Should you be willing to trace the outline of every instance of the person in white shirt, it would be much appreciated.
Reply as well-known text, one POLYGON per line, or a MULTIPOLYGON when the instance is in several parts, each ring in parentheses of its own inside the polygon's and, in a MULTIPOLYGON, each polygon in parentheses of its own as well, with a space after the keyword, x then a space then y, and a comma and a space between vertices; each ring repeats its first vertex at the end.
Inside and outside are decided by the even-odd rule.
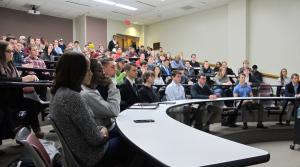
POLYGON ((166 96, 166 99, 169 101, 179 100, 183 100, 186 99, 185 94, 184 88, 181 84, 181 80, 182 74, 181 72, 176 70, 177 71, 173 71, 172 77, 172 81, 167 87, 165 92, 166 96))

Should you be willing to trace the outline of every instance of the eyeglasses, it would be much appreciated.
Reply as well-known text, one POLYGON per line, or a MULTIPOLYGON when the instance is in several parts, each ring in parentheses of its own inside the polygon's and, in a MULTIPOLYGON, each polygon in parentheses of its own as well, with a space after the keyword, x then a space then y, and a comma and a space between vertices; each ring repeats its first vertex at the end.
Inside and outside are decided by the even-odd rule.
POLYGON ((8 53, 12 53, 13 51, 14 50, 7 49, 6 52, 8 53))

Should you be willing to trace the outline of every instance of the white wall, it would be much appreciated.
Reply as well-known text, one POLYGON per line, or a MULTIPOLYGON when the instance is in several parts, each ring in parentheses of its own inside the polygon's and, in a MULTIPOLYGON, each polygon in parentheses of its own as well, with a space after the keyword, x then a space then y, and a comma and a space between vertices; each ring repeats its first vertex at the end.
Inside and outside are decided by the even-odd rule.
POLYGON ((136 37, 140 37, 140 44, 143 45, 144 43, 144 33, 142 27, 143 26, 131 24, 130 26, 126 26, 123 22, 119 21, 111 20, 107 20, 107 44, 112 39, 113 35, 117 34, 121 34, 128 35, 136 37))
POLYGON ((152 47, 154 42, 160 42, 165 51, 170 51, 173 56, 179 52, 183 51, 184 55, 186 59, 190 59, 190 55, 195 52, 198 56, 198 60, 202 61, 206 59, 212 63, 222 60, 227 60, 227 6, 223 6, 221 7, 198 13, 180 17, 164 21, 147 26, 146 31, 146 45, 152 47))
POLYGON ((251 0, 249 3, 249 55, 251 64, 257 64, 262 71, 274 74, 279 74, 279 72, 282 67, 286 67, 291 75, 294 72, 300 73, 299 67, 300 61, 300 0, 251 0))

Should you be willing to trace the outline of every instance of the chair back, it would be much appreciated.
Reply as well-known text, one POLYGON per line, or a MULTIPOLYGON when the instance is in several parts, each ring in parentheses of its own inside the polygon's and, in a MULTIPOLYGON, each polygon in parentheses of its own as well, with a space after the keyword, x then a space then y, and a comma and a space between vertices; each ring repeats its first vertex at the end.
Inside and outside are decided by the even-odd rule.
POLYGON ((50 116, 49 119, 62 145, 63 152, 64 156, 64 166, 69 167, 81 167, 81 166, 72 152, 70 148, 66 142, 62 134, 54 121, 50 116))
POLYGON ((44 167, 52 167, 51 161, 50 157, 42 144, 37 137, 33 134, 32 134, 28 128, 25 127, 18 131, 18 132, 16 136, 16 141, 24 146, 25 146, 26 150, 31 156, 35 165, 35 166, 44 167))

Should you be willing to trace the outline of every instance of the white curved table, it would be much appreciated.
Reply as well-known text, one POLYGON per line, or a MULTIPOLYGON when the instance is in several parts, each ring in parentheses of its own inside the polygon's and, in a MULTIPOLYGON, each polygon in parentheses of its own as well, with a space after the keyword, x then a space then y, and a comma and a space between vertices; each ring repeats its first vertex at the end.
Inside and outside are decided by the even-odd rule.
POLYGON ((234 98, 220 98, 216 100, 197 99, 176 101, 176 104, 160 104, 157 109, 128 109, 119 114, 116 120, 117 125, 123 135, 131 142, 147 154, 158 161, 165 166, 180 167, 216 166, 247 166, 255 164, 262 163, 269 161, 270 154, 266 151, 235 142, 212 135, 193 128, 177 121, 168 116, 166 112, 169 108, 174 106, 191 103, 195 103, 215 101, 232 100, 246 100, 250 99, 257 100, 273 100, 277 99, 280 100, 284 99, 295 100, 295 98, 267 97, 258 97, 234 98), (151 123, 135 123, 134 120, 143 120, 146 119, 151 119, 155 121, 151 123))

